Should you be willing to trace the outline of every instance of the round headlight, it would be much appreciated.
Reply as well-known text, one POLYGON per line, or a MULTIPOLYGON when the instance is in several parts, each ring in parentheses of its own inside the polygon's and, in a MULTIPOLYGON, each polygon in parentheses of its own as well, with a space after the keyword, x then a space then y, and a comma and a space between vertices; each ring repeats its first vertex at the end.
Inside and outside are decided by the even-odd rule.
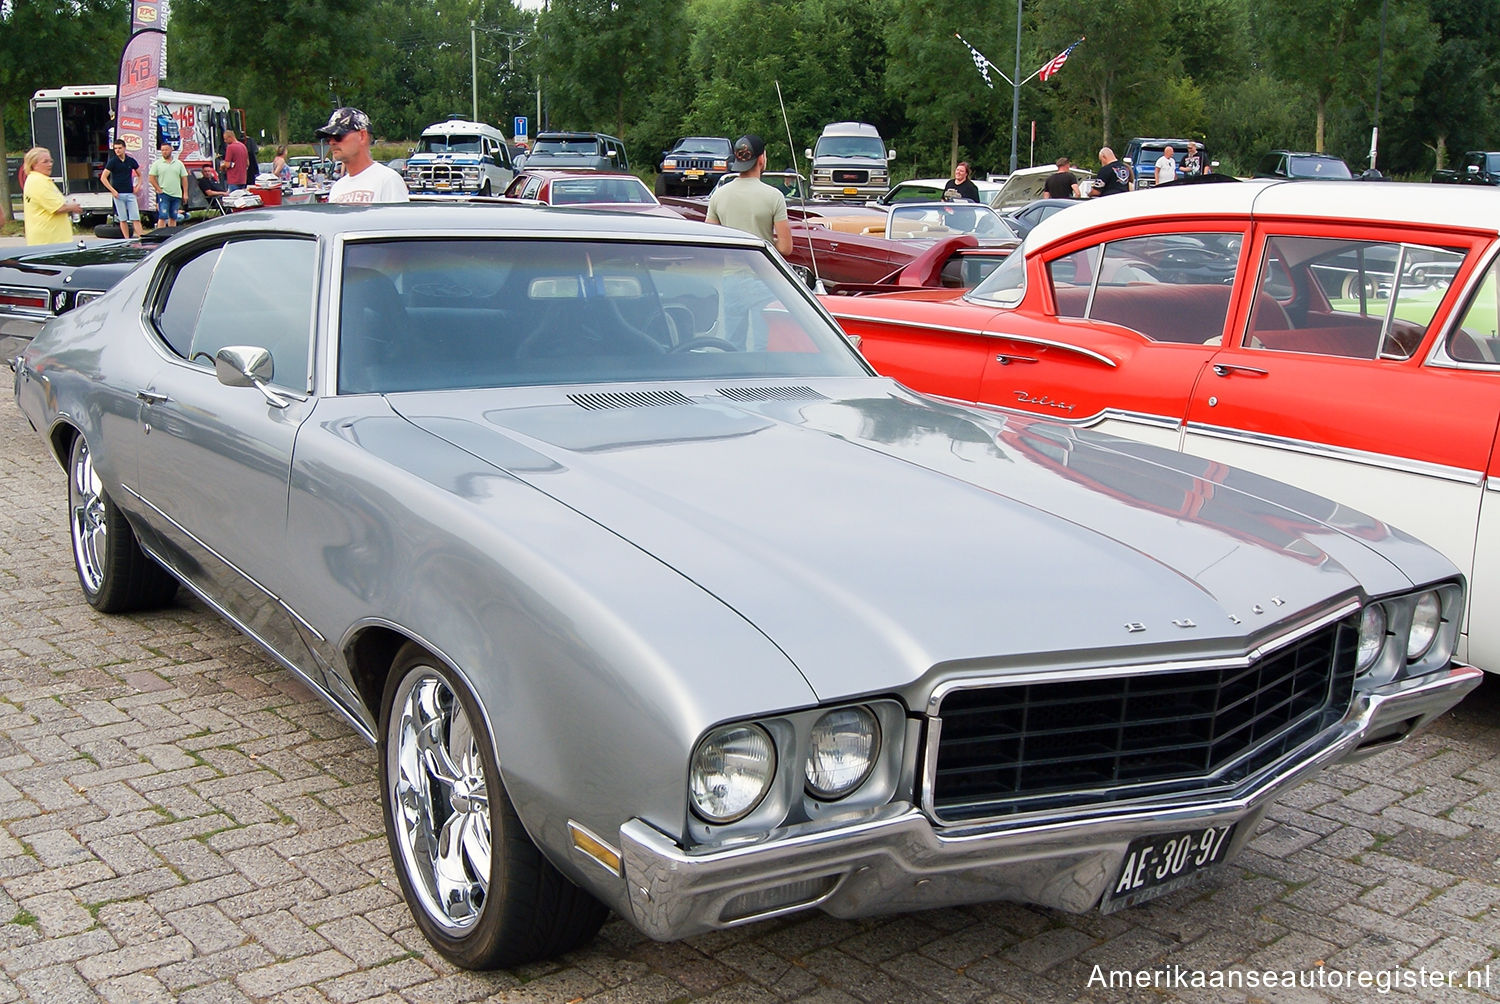
POLYGON ((1365 607, 1361 614, 1357 651, 1357 672, 1362 672, 1370 668, 1380 656, 1384 646, 1387 629, 1387 620, 1383 605, 1376 603, 1371 603, 1365 607))
POLYGON ((1436 591, 1428 591, 1418 596, 1413 612, 1412 626, 1407 640, 1407 661, 1416 661, 1428 653, 1437 637, 1442 621, 1441 599, 1436 591))
POLYGON ((702 740, 692 758, 690 773, 690 792, 694 810, 705 820, 714 824, 729 823, 746 815, 758 804, 768 789, 775 772, 775 756, 773 744, 768 734, 758 726, 731 725, 717 728, 702 740))
POLYGON ((837 709, 824 714, 813 727, 805 770, 806 785, 809 792, 817 798, 831 800, 842 798, 860 786, 872 770, 880 743, 880 734, 876 717, 862 706, 837 709))

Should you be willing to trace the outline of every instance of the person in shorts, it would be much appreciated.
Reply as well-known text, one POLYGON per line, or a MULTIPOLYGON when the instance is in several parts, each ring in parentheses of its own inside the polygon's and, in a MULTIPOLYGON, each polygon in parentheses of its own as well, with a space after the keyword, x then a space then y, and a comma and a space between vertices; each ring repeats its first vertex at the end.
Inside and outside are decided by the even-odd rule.
POLYGON ((126 153, 126 145, 123 139, 116 139, 113 144, 112 152, 100 173, 99 177, 111 194, 115 214, 120 226, 122 237, 129 238, 132 223, 136 239, 143 236, 143 229, 136 192, 138 183, 139 163, 126 153))
POLYGON ((172 145, 166 141, 160 145, 160 158, 153 163, 149 171, 149 180, 156 194, 159 221, 164 221, 167 228, 175 227, 182 209, 186 188, 187 171, 180 159, 175 157, 172 145))

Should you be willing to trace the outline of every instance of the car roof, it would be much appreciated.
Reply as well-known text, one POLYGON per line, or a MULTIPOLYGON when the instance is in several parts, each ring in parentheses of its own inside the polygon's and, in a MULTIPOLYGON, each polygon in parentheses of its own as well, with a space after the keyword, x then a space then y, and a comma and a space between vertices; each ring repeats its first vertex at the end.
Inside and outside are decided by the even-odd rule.
POLYGON ((430 125, 422 130, 422 135, 435 135, 453 132, 474 132, 489 133, 499 136, 503 135, 497 128, 485 123, 468 120, 450 119, 430 125))
POLYGON ((477 237, 494 236, 537 236, 562 239, 579 236, 743 245, 764 249, 763 240, 732 228, 687 221, 683 218, 591 210, 586 207, 542 207, 518 203, 421 202, 365 205, 290 205, 240 212, 194 225, 182 242, 213 234, 280 232, 330 238, 372 235, 421 238, 436 236, 477 237))
POLYGON ((1355 181, 1330 181, 1308 186, 1305 182, 1256 180, 1240 184, 1198 185, 1140 191, 1087 200, 1069 212, 1055 214, 1037 225, 1028 242, 1028 254, 1090 229, 1131 221, 1167 220, 1183 216, 1289 217, 1336 222, 1380 222, 1452 228, 1495 235, 1500 224, 1500 189, 1422 184, 1377 185, 1355 181))
POLYGON ((537 177, 546 180, 551 180, 563 178, 582 178, 586 179, 609 178, 629 178, 635 180, 640 180, 637 176, 628 172, 604 171, 576 168, 577 169, 542 167, 534 169, 527 168, 518 173, 522 176, 537 177))

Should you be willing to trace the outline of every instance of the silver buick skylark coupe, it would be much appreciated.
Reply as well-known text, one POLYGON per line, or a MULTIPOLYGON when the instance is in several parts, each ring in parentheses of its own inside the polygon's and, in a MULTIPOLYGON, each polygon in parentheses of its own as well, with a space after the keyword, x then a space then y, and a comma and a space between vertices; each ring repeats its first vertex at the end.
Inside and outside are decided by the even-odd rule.
POLYGON ((425 935, 458 965, 495 968, 558 954, 589 940, 611 908, 654 938, 671 939, 813 907, 844 917, 988 900, 1017 900, 1071 911, 1114 910, 1175 890, 1234 857, 1276 797, 1321 768, 1395 744, 1461 699, 1480 674, 1451 660, 1465 582, 1437 552, 1390 527, 1306 493, 1218 464, 1027 417, 947 406, 878 376, 768 246, 725 227, 521 206, 412 205, 279 208, 201 224, 156 251, 100 299, 52 320, 13 363, 17 403, 65 470, 74 561, 87 600, 105 614, 162 605, 184 586, 319 691, 376 749, 386 830, 404 894, 425 935))

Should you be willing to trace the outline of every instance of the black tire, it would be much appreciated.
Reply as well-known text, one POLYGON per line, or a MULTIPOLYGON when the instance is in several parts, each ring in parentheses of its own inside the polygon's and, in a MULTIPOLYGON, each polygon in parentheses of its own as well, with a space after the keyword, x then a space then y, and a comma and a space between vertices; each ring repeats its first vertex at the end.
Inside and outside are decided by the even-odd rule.
POLYGON ((477 194, 482 197, 488 197, 493 193, 489 181, 485 181, 477 194))
POLYGON ((399 649, 387 679, 382 706, 378 749, 382 811, 390 851, 406 902, 421 931, 440 953, 461 967, 480 970, 510 967, 560 955, 591 941, 607 915, 607 908, 555 870, 528 837, 503 787, 488 726, 469 687, 441 661, 413 642, 399 649), (449 846, 441 873, 428 848, 449 846), (479 875, 484 857, 489 861, 488 875, 479 875), (452 779, 441 778, 439 770, 451 771, 452 779))
POLYGON ((95 236, 101 238, 120 238, 122 235, 118 223, 102 223, 94 226, 93 231, 95 236))
POLYGON ((671 194, 670 187, 664 175, 658 174, 654 183, 654 191, 657 196, 667 195, 671 194))
POLYGON ((88 604, 106 614, 158 608, 168 603, 178 590, 177 580, 141 549, 127 520, 107 495, 94 468, 91 452, 83 436, 75 438, 69 456, 69 525, 76 573, 88 604))

